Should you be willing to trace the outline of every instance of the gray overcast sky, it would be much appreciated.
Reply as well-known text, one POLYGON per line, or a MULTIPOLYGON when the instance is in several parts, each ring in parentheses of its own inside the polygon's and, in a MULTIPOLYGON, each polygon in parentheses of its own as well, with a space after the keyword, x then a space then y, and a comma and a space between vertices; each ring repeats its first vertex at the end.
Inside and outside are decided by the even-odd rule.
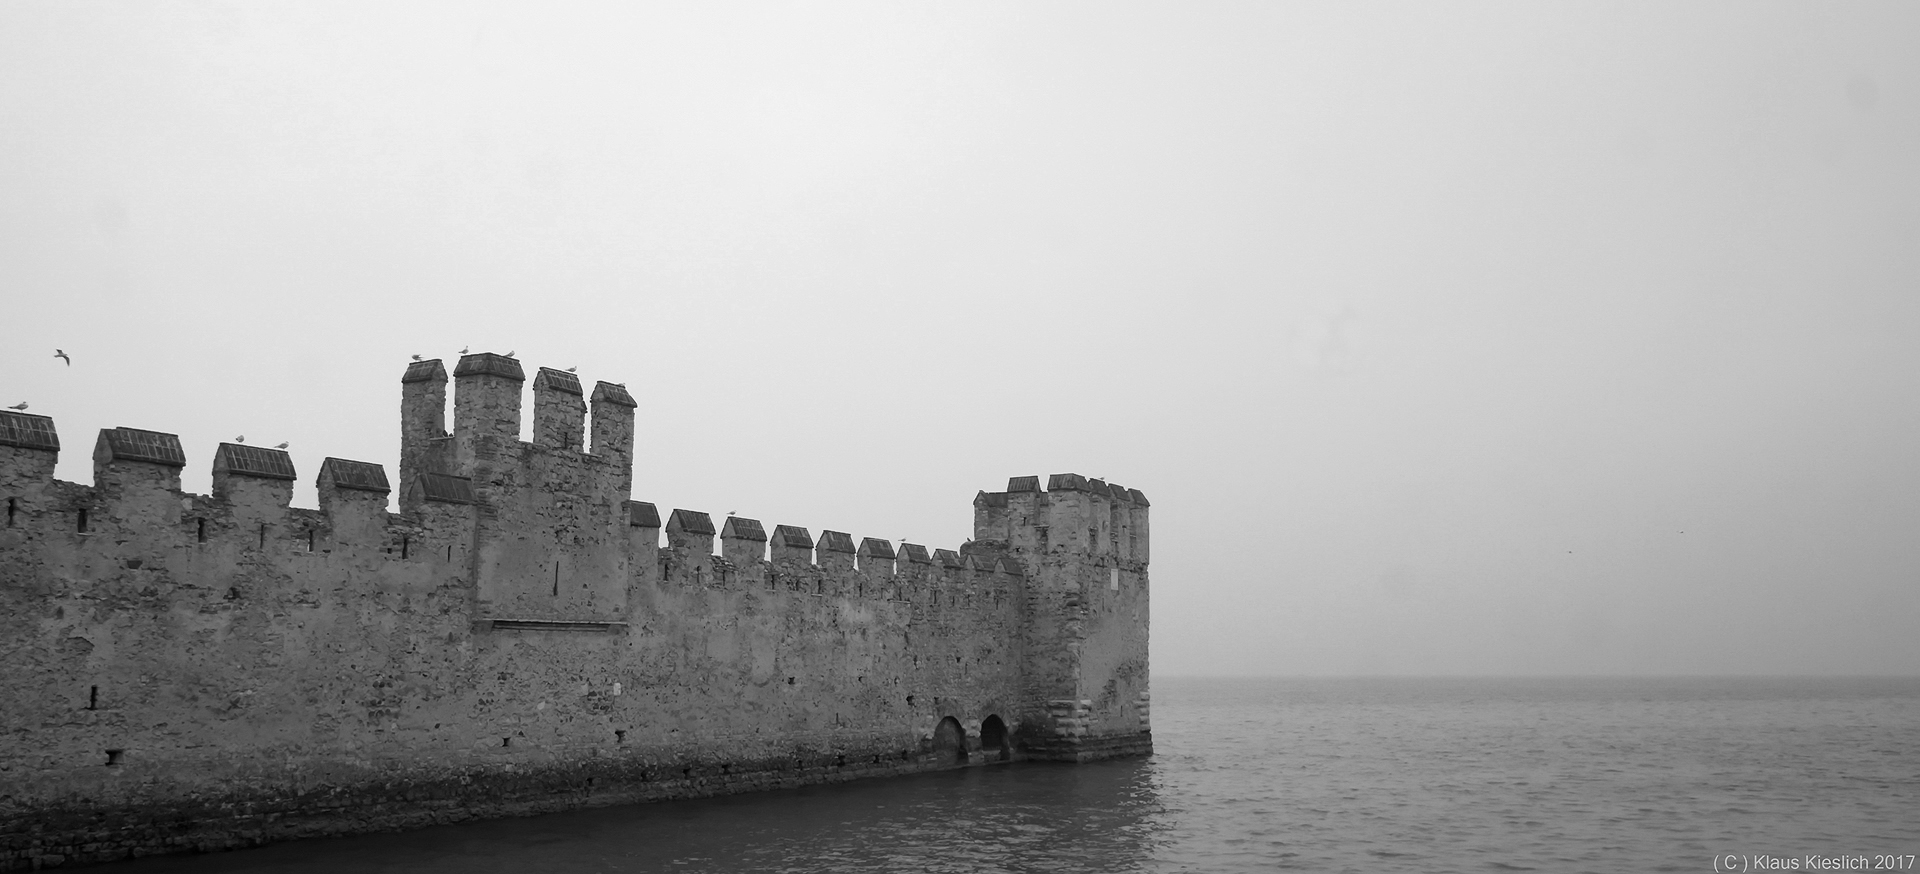
POLYGON ((1920 7, 1913 4, 685 4, 117 4, 15 1, 0 5, 0 400, 54 416, 64 440, 60 477, 90 483, 94 433, 117 424, 181 433, 189 452, 188 489, 205 492, 217 441, 292 442, 304 506, 325 455, 397 464, 398 379, 410 353, 448 358, 465 345, 628 384, 642 401, 636 499, 951 548, 969 535, 971 497, 1016 475, 1075 471, 1143 489, 1154 502, 1154 669, 1161 674, 1472 673, 1920 673, 1920 7))

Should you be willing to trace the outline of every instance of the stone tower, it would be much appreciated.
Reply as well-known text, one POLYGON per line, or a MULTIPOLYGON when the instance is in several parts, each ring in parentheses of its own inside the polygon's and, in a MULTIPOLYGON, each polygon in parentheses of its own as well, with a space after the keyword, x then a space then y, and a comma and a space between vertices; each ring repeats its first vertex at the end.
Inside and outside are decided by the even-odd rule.
POLYGON ((1020 631, 1025 654, 1021 748, 1031 757, 1079 761, 1152 752, 1148 660, 1148 503, 1143 493, 1072 474, 1054 474, 1043 492, 1036 477, 1013 477, 1005 492, 981 492, 975 499, 975 535, 966 552, 997 557, 1027 578, 1027 606, 1020 631))

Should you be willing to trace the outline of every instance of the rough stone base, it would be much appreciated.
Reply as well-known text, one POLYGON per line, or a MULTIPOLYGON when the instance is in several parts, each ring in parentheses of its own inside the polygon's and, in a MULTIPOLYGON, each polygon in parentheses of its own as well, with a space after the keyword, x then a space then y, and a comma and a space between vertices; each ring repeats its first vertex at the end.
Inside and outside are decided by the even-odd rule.
MULTIPOLYGON (((525 816, 591 807, 712 796, 964 767, 946 754, 904 755, 897 749, 751 762, 693 762, 599 761, 429 776, 401 774, 293 791, 254 790, 136 805, 0 810, 0 871, 19 871, 97 863, 171 853, 233 849, 303 838, 405 830, 468 820, 525 816)), ((975 751, 967 765, 995 764, 1002 760, 975 751)))
POLYGON ((1022 757, 1029 760, 1079 762, 1128 757, 1151 756, 1153 752, 1152 736, 1149 731, 1135 734, 1071 738, 1056 738, 1026 743, 1022 748, 1022 757))

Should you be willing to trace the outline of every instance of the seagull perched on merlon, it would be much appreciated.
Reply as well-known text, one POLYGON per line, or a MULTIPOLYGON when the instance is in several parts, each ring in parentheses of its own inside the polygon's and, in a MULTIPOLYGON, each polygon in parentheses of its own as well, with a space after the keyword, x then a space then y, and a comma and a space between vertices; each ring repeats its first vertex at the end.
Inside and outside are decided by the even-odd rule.
POLYGON ((469 354, 469 347, 464 347, 460 350, 459 354, 464 355, 469 354))
POLYGON ((515 358, 515 352, 510 350, 504 357, 511 358, 515 358))
POLYGON ((283 442, 277 445, 273 448, 280 450, 285 450, 289 448, 291 442, 283 442))
POLYGON ((411 360, 417 362, 423 360, 422 356, 418 354, 411 355, 411 360))
POLYGON ((566 372, 571 373, 577 373, 577 366, 573 367, 566 368, 566 372))
POLYGON ((244 435, 240 435, 235 437, 233 441, 237 444, 244 444, 245 439, 244 435))
POLYGON ((62 350, 57 348, 54 357, 61 359, 65 362, 67 366, 71 366, 71 361, 70 356, 62 350))
POLYGON ((29 406, 27 402, 22 402, 8 408, 13 410, 20 411, 26 410, 29 406))

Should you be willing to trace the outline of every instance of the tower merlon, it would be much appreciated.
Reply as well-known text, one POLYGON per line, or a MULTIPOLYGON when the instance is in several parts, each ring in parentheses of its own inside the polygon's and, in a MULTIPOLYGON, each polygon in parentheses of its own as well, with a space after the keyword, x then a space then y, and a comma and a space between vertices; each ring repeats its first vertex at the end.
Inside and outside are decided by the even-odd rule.
POLYGON ((182 512, 180 474, 185 465, 185 454, 177 435, 134 428, 119 427, 100 430, 94 453, 95 487, 109 509, 103 514, 126 530, 137 530, 157 525, 172 526, 178 524, 182 512))
POLYGON ((9 410, 0 410, 0 445, 53 452, 57 453, 61 447, 52 417, 9 410))
POLYGON ((682 509, 673 509, 665 529, 670 547, 684 548, 694 555, 710 555, 713 550, 713 541, 716 534, 716 529, 707 513, 682 509))
POLYGON ((849 571, 854 569, 858 550, 848 533, 824 529, 816 545, 817 563, 822 569, 832 571, 849 571))
POLYGON ((533 442, 541 447, 583 452, 584 427, 586 412, 584 393, 580 382, 573 373, 541 366, 532 383, 534 402, 533 442))
POLYGON ((293 485, 297 477, 290 455, 282 450, 231 443, 220 443, 216 449, 212 469, 213 497, 230 503, 238 520, 253 522, 277 520, 290 507, 293 485))
POLYGON ((315 480, 320 509, 332 525, 336 539, 370 542, 383 533, 386 525, 386 504, 391 490, 385 470, 380 464, 326 457, 315 480))
POLYGON ((777 564, 790 564, 804 566, 812 564, 814 541, 808 529, 799 526, 777 525, 771 537, 771 548, 770 559, 777 564))
POLYGON ((387 476, 382 465, 376 463, 348 460, 335 457, 327 457, 323 461, 315 486, 322 490, 347 490, 362 493, 389 494, 391 490, 387 476))
POLYGON ((214 457, 212 472, 217 495, 223 478, 238 477, 292 482, 298 478, 289 453, 283 450, 223 442, 219 444, 214 457))
POLYGON ((50 417, 9 410, 0 410, 0 486, 15 488, 31 483, 46 484, 52 481, 60 446, 54 423, 50 417))
POLYGON ((620 494, 630 493, 635 430, 635 413, 637 403, 624 385, 602 381, 596 383, 590 401, 590 452, 605 459, 616 468, 618 478, 617 489, 620 494))
POLYGON ((729 561, 741 566, 762 560, 765 556, 768 537, 761 523, 757 520, 734 516, 728 516, 719 534, 722 544, 722 556, 729 561))
POLYGON ((436 358, 410 362, 401 379, 403 385, 413 383, 440 383, 444 384, 447 380, 447 375, 441 359, 436 358))
POLYGON ((661 520, 655 505, 650 502, 629 500, 624 502, 627 512, 628 523, 629 527, 658 530, 661 526, 661 520))
MULTIPOLYGON (((446 386, 449 376, 438 358, 411 362, 402 377, 401 422, 400 483, 412 483, 420 473, 453 473, 452 439, 446 427, 446 386)), ((401 508, 404 512, 412 510, 403 491, 401 508)))
POLYGON ((101 429, 94 455, 95 464, 111 464, 133 462, 152 464, 175 468, 184 468, 186 460, 178 435, 125 427, 101 429))
POLYGON ((658 565, 661 519, 656 506, 652 502, 625 500, 623 504, 627 525, 626 542, 633 558, 629 579, 630 583, 646 578, 652 578, 658 565))
POLYGON ((888 576, 894 572, 893 563, 896 557, 895 551, 890 541, 868 537, 862 539, 857 551, 858 564, 859 570, 870 576, 888 576))
POLYGON ((483 453, 490 455, 505 451, 518 441, 520 429, 522 383, 526 380, 520 364, 516 359, 492 353, 478 353, 463 356, 455 367, 454 436, 453 464, 455 471, 471 474, 475 462, 483 453))
POLYGON ((1088 482, 1086 478, 1074 473, 1050 474, 1047 489, 1050 492, 1063 490, 1090 491, 1088 482))

